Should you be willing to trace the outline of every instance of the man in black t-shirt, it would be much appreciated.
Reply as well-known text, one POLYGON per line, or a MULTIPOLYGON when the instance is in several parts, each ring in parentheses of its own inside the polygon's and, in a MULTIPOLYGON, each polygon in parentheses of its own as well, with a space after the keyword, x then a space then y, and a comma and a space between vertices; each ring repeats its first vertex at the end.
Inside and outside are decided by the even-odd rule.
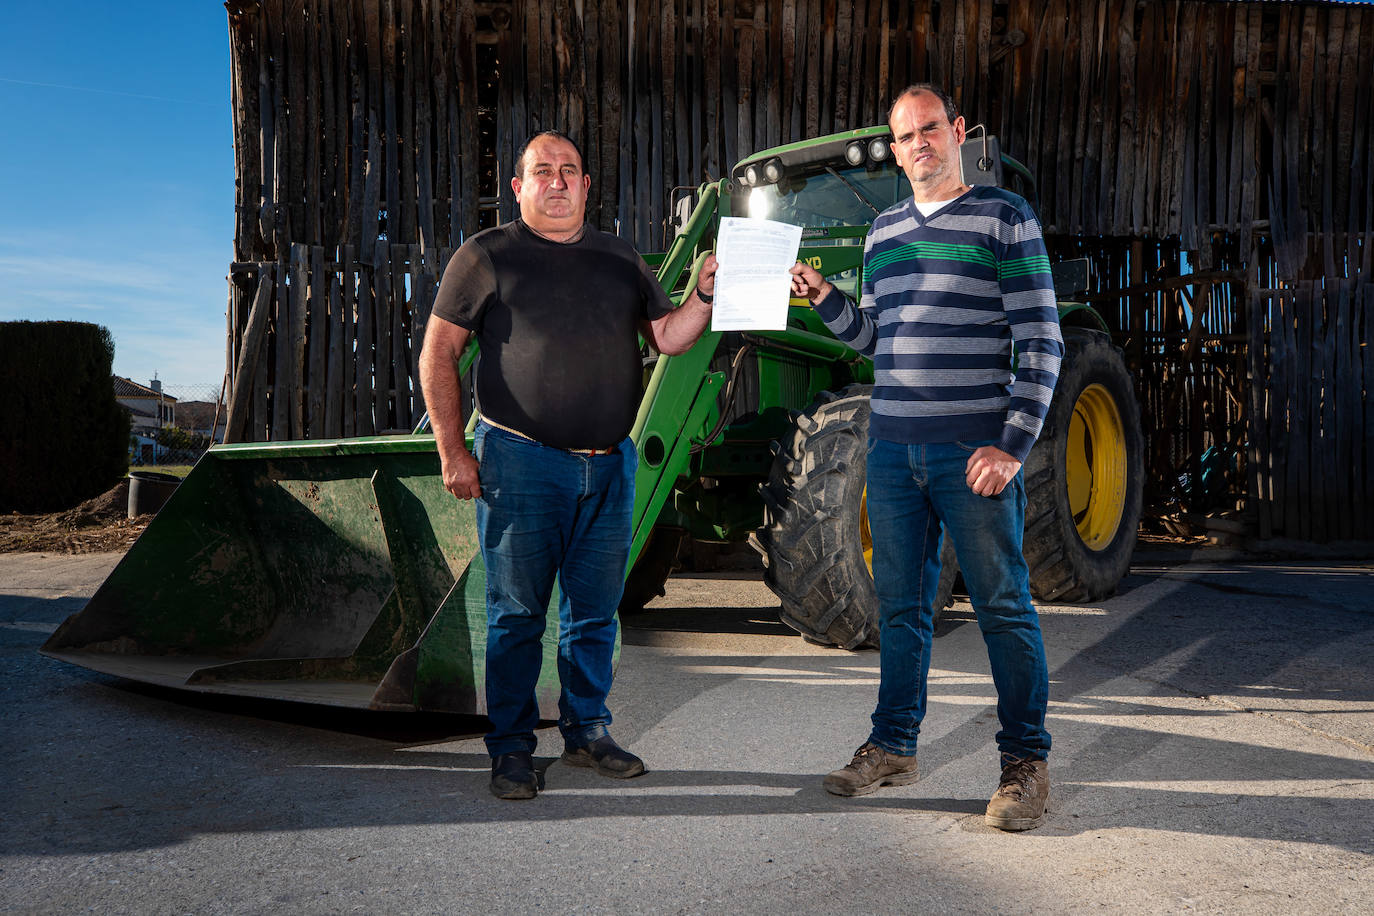
POLYGON ((676 310, 631 245, 585 224, 585 205, 590 185, 579 149, 564 134, 548 130, 532 138, 519 153, 511 185, 520 208, 519 220, 473 235, 454 255, 444 273, 420 357, 421 381, 442 465, 444 485, 457 499, 477 499, 477 526, 487 578, 486 694, 493 793, 502 798, 534 798, 539 788, 532 757, 538 713, 535 691, 542 658, 541 640, 555 576, 560 586, 559 703, 565 762, 623 779, 645 772, 644 762, 611 739, 605 701, 611 685, 616 619, 630 543, 636 449, 629 437, 641 393, 640 333, 660 353, 674 356, 691 348, 710 321, 716 262, 708 257, 694 291, 676 310), (465 445, 457 361, 473 334, 481 347, 474 389, 481 414, 471 454, 465 445))

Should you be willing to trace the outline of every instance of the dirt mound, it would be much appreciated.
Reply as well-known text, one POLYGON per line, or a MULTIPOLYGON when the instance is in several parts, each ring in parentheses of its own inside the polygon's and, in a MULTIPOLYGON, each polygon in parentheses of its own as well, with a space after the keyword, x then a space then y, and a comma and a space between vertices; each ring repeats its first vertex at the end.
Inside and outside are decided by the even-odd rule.
POLYGON ((113 488, 74 507, 57 513, 26 515, 15 513, 0 517, 0 552, 51 552, 75 554, 126 550, 142 532, 152 516, 148 515, 128 520, 128 482, 127 477, 113 488))

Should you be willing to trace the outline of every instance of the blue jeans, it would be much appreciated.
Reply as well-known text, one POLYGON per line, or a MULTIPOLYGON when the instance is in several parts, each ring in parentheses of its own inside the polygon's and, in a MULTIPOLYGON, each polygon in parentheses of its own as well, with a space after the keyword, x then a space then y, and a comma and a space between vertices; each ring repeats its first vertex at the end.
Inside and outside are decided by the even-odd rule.
POLYGON ((940 572, 941 525, 951 536, 986 645, 998 699, 1000 730, 995 738, 1001 754, 1046 758, 1051 740, 1044 726, 1048 699, 1048 674, 1038 617, 1030 597, 1028 571, 1021 551, 1026 497, 1020 473, 995 497, 979 497, 967 486, 964 467, 975 449, 992 441, 912 445, 869 439, 867 461, 867 511, 873 539, 873 571, 880 612, 880 689, 869 740, 891 753, 914 755, 927 701, 927 681, 933 637, 933 608, 940 572))
POLYGON ((612 683, 617 624, 616 613, 622 593, 630 543, 637 450, 627 437, 611 455, 582 455, 542 445, 480 422, 474 438, 482 495, 476 502, 476 523, 487 579, 486 701, 492 728, 485 738, 490 755, 534 750, 538 713, 536 690, 542 659, 541 641, 555 578, 560 586, 558 670, 560 680, 559 727, 567 744, 579 746, 606 734, 611 718, 605 702, 612 683))

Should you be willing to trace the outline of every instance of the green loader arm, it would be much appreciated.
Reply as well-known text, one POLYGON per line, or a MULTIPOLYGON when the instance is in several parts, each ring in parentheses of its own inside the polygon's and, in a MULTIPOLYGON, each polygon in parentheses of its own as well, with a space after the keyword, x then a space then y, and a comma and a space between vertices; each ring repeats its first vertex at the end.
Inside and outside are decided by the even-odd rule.
MULTIPOLYGON (((690 350, 678 356, 661 356, 656 360, 631 435, 640 455, 636 476, 632 542, 627 571, 638 558, 663 507, 673 491, 674 484, 688 469, 694 437, 702 434, 725 377, 723 372, 708 371, 722 335, 708 329, 690 350)), ((682 292, 683 299, 693 290, 709 250, 701 248, 709 233, 713 233, 719 218, 719 204, 726 181, 705 184, 698 203, 682 232, 675 238, 658 270, 658 280, 664 290, 672 296, 689 264, 692 268, 682 292)))

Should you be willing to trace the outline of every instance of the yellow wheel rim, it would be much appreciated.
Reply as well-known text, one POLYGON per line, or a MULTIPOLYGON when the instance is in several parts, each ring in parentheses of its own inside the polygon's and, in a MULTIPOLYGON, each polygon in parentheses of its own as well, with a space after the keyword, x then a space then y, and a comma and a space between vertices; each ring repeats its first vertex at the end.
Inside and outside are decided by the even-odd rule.
POLYGON ((863 557, 870 576, 872 576, 873 566, 873 542, 866 509, 866 485, 861 494, 860 517, 860 541, 863 557))
POLYGON ((1065 459, 1069 503, 1079 536, 1088 548, 1097 551, 1106 549, 1116 535, 1125 510, 1128 468, 1124 425, 1115 401, 1104 386, 1092 383, 1081 392, 1075 404, 1069 426, 1065 459))

